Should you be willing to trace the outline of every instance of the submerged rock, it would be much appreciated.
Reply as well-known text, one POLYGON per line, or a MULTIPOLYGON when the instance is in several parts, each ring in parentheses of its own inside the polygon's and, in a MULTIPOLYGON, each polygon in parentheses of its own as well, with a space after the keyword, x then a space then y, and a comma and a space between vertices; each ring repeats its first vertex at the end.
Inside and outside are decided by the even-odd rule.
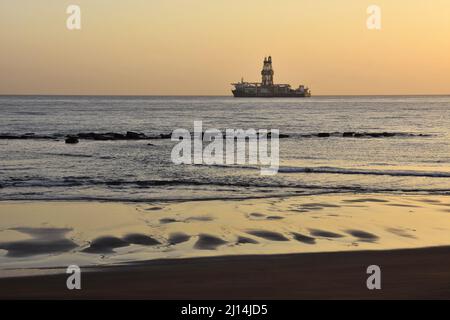
POLYGON ((145 134, 141 133, 139 133, 131 131, 127 131, 126 134, 126 139, 135 140, 143 139, 147 138, 145 134))
POLYGON ((65 143, 68 144, 77 144, 79 141, 77 137, 73 136, 68 136, 67 138, 66 136, 65 143))
POLYGON ((365 135, 369 135, 371 137, 375 138, 379 138, 383 136, 383 134, 381 133, 369 133, 365 135))
MULTIPOLYGON (((105 133, 85 132, 67 135, 66 137, 72 137, 87 140, 111 141, 142 140, 153 140, 172 139, 172 133, 162 133, 150 135, 141 132, 127 131, 126 133, 110 132, 105 133)), ((314 137, 325 138, 331 137, 358 138, 378 138, 401 137, 430 137, 434 135, 423 133, 387 132, 360 132, 346 131, 344 132, 324 132, 303 134, 297 135, 302 138, 310 138, 314 137)), ((17 134, 7 133, 0 133, 0 140, 27 140, 25 139, 36 140, 40 139, 53 140, 65 137, 65 134, 58 133, 51 135, 43 135, 32 133, 17 134)), ((226 134, 222 132, 218 134, 206 134, 205 132, 201 135, 207 141, 212 141, 211 137, 215 137, 221 134, 223 138, 226 138, 226 134)), ((270 131, 261 135, 257 131, 256 137, 264 136, 267 138, 271 138, 273 132, 270 131)), ((291 138, 291 136, 287 134, 279 133, 278 137, 281 139, 286 138, 291 138)), ((233 139, 238 139, 235 135, 233 139)), ((246 135, 246 139, 250 138, 246 135)))
POLYGON ((171 139, 172 134, 170 133, 166 134, 161 134, 159 135, 160 139, 171 139))
POLYGON ((330 133, 318 133, 318 135, 316 136, 321 137, 330 137, 330 133))
POLYGON ((124 140, 133 140, 148 139, 148 138, 145 134, 136 132, 129 131, 125 134, 115 132, 99 133, 90 132, 88 133, 80 133, 77 135, 80 139, 93 140, 105 141, 124 140))

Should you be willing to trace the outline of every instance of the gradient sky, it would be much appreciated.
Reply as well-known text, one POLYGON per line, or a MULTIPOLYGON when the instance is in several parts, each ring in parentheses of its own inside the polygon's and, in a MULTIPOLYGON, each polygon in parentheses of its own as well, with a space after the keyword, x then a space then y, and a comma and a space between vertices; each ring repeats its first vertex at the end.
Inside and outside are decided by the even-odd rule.
POLYGON ((177 95, 231 95, 231 82, 239 81, 242 76, 249 81, 260 81, 260 72, 264 55, 273 55, 276 82, 309 85, 315 94, 450 94, 450 0, 173 0, 0 0, 0 94, 108 94, 177 95), (66 29, 66 9, 69 4, 79 4, 82 11, 82 31, 70 31, 66 29), (382 30, 376 31, 366 29, 367 7, 373 3, 382 8, 382 30))

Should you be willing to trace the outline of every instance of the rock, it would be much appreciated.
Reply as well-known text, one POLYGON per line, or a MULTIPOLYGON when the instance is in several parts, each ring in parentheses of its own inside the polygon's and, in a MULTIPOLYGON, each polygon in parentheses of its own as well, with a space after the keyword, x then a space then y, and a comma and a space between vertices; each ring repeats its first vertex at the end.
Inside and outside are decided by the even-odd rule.
POLYGON ((77 136, 82 139, 95 139, 96 134, 91 132, 92 133, 79 133, 77 136))
POLYGON ((94 140, 101 141, 113 140, 113 136, 110 136, 106 134, 95 134, 94 136, 94 140))
POLYGON ((25 133, 25 134, 21 136, 21 138, 26 139, 31 138, 29 139, 35 138, 35 133, 25 133))
POLYGON ((101 140, 105 141, 114 140, 122 140, 126 137, 122 134, 116 133, 111 132, 109 133, 101 134, 97 134, 94 136, 94 140, 101 140))
POLYGON ((77 136, 82 139, 91 140, 105 141, 114 140, 124 140, 128 138, 124 135, 124 134, 112 132, 104 133, 95 133, 92 132, 88 133, 79 133, 77 136))
POLYGON ((126 136, 125 135, 120 133, 116 133, 112 132, 113 133, 108 133, 108 135, 112 136, 114 140, 122 140, 126 138, 126 136))
POLYGON ((18 139, 21 137, 7 134, 2 134, 1 136, 0 134, 0 139, 18 139))
POLYGON ((144 139, 147 137, 144 134, 130 131, 127 131, 125 138, 128 139, 133 140, 144 139))
POLYGON ((166 134, 160 134, 159 138, 160 137, 162 139, 171 139, 172 134, 170 133, 166 134))
POLYGON ((318 133, 318 135, 316 136, 321 137, 330 137, 330 133, 318 133))
POLYGON ((383 136, 382 133, 369 133, 368 135, 371 137, 375 138, 379 138, 383 136))
MULTIPOLYGON (((260 136, 266 136, 266 138, 271 138, 272 136, 272 132, 270 131, 268 132, 266 133, 268 134, 260 134, 260 132, 257 132, 257 136, 259 137, 260 136)), ((288 138, 289 138, 289 135, 280 133, 279 132, 278 137, 279 139, 288 138)))
POLYGON ((77 137, 73 136, 68 136, 67 138, 66 136, 65 143, 68 144, 77 144, 79 141, 77 137))

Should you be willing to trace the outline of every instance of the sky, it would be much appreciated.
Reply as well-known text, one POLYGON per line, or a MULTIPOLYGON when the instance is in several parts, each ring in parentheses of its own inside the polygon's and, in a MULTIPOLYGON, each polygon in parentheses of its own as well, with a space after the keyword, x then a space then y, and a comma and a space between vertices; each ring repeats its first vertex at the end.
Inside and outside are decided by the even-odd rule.
POLYGON ((0 94, 175 95, 231 95, 231 83, 239 81, 243 76, 246 81, 259 81, 264 56, 272 55, 276 82, 310 86, 313 95, 450 94, 450 0, 165 0, 0 0, 0 94), (71 3, 81 7, 81 30, 70 30, 66 28, 67 8, 71 3), (368 17, 367 8, 374 3, 381 8, 381 30, 368 30, 366 23, 368 17))

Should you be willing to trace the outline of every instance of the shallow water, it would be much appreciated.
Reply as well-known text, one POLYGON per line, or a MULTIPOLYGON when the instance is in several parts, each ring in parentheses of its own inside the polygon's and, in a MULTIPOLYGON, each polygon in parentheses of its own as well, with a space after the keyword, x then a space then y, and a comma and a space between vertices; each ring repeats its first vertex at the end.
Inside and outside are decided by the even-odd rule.
POLYGON ((450 97, 440 96, 416 97, 313 97, 309 99, 237 99, 225 97, 13 97, 1 96, 0 101, 0 134, 20 135, 30 133, 49 135, 59 139, 0 140, 0 200, 25 199, 38 199, 130 201, 249 198, 291 195, 351 192, 356 193, 397 192, 415 194, 450 194, 450 97), (175 143, 169 140, 133 141, 100 141, 82 140, 76 145, 64 144, 64 135, 85 132, 118 132, 135 131, 153 135, 168 133, 177 128, 185 128, 192 131, 194 120, 203 120, 203 128, 279 129, 290 138, 280 140, 280 173, 271 177, 262 177, 255 166, 176 166, 171 162, 170 153, 175 143), (397 133, 393 136, 352 138, 342 137, 342 133, 349 131, 375 133, 397 133), (322 132, 332 133, 329 138, 307 137, 322 132))

